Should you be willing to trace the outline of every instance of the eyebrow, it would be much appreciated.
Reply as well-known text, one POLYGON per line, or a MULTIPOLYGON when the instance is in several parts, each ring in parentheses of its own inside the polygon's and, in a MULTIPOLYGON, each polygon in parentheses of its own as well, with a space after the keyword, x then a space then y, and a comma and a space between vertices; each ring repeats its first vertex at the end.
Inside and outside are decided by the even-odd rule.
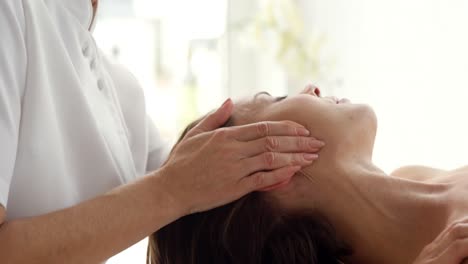
POLYGON ((271 97, 271 94, 267 93, 269 92, 263 91, 258 93, 254 96, 254 101, 258 100, 257 99, 257 97, 259 97, 261 95, 266 95, 271 97))
POLYGON ((282 100, 287 98, 289 96, 281 96, 279 97, 275 97, 275 100, 273 101, 278 102, 282 100))

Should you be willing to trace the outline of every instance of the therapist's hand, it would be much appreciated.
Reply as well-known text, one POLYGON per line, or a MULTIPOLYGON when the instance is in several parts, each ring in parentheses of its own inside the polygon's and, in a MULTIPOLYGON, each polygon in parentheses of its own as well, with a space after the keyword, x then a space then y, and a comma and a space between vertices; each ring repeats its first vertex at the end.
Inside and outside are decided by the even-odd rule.
POLYGON ((425 247, 413 264, 468 264, 468 218, 455 222, 448 227, 430 244, 425 247))
POLYGON ((232 113, 233 103, 229 99, 221 108, 209 115, 188 133, 185 137, 174 149, 166 163, 158 172, 163 180, 163 184, 174 202, 184 210, 184 215, 207 210, 233 201, 250 192, 286 183, 304 166, 310 165, 318 157, 317 153, 324 143, 308 136, 309 132, 301 125, 289 121, 279 122, 267 122, 235 127, 217 129, 227 121, 232 113))

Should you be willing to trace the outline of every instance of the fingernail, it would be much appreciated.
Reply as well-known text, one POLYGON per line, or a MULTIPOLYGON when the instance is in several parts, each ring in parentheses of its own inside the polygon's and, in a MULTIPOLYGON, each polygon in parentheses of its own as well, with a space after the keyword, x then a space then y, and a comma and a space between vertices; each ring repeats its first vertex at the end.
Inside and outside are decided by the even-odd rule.
POLYGON ((317 159, 318 158, 318 154, 312 154, 308 153, 310 154, 304 154, 304 159, 308 161, 313 161, 317 159))
POLYGON ((322 141, 317 139, 311 138, 310 137, 309 146, 309 147, 314 148, 320 148, 324 146, 325 146, 325 142, 322 141))
POLYGON ((297 134, 300 136, 306 136, 310 135, 310 131, 305 128, 297 128, 297 134))
POLYGON ((292 171, 295 173, 299 171, 299 169, 300 171, 302 167, 300 166, 294 166, 291 168, 291 172, 292 171))
POLYGON ((325 142, 318 140, 316 141, 318 146, 321 147, 325 146, 327 144, 325 142))

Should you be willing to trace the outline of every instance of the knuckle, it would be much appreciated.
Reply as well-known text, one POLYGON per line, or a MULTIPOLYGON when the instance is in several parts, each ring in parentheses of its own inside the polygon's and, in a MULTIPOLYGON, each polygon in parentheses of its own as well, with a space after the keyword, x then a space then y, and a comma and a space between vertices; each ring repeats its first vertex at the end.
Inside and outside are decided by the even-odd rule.
POLYGON ((259 136, 264 137, 264 136, 268 136, 270 131, 268 130, 270 130, 268 122, 261 122, 256 125, 257 131, 259 135, 259 136))
POLYGON ((305 149, 307 147, 308 143, 308 141, 304 138, 298 138, 297 141, 297 148, 301 149, 305 149))
POLYGON ((292 155, 292 156, 290 160, 290 165, 297 165, 303 163, 301 162, 306 162, 306 161, 303 155, 301 154, 296 154, 292 155))
POLYGON ((268 153, 265 153, 263 157, 264 157, 264 162, 267 167, 272 167, 274 164, 276 157, 275 153, 271 152, 266 152, 268 153))
POLYGON ((214 138, 218 139, 222 139, 220 140, 227 138, 228 132, 229 131, 225 128, 221 128, 217 130, 214 133, 214 138))
POLYGON ((268 136, 265 140, 266 140, 266 151, 272 151, 277 150, 279 146, 279 142, 277 138, 268 136))

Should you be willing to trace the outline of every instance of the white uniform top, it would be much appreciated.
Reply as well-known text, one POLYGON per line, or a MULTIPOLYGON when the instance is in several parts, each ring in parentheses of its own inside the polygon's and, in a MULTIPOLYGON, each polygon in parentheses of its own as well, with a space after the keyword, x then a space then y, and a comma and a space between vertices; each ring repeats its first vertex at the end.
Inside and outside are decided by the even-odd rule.
POLYGON ((167 145, 162 142, 156 129, 147 118, 143 93, 133 76, 120 66, 108 61, 98 49, 89 30, 92 19, 91 0, 0 0, 0 203, 7 208, 7 220, 42 214, 68 207, 107 191, 159 167, 168 154, 167 145))

